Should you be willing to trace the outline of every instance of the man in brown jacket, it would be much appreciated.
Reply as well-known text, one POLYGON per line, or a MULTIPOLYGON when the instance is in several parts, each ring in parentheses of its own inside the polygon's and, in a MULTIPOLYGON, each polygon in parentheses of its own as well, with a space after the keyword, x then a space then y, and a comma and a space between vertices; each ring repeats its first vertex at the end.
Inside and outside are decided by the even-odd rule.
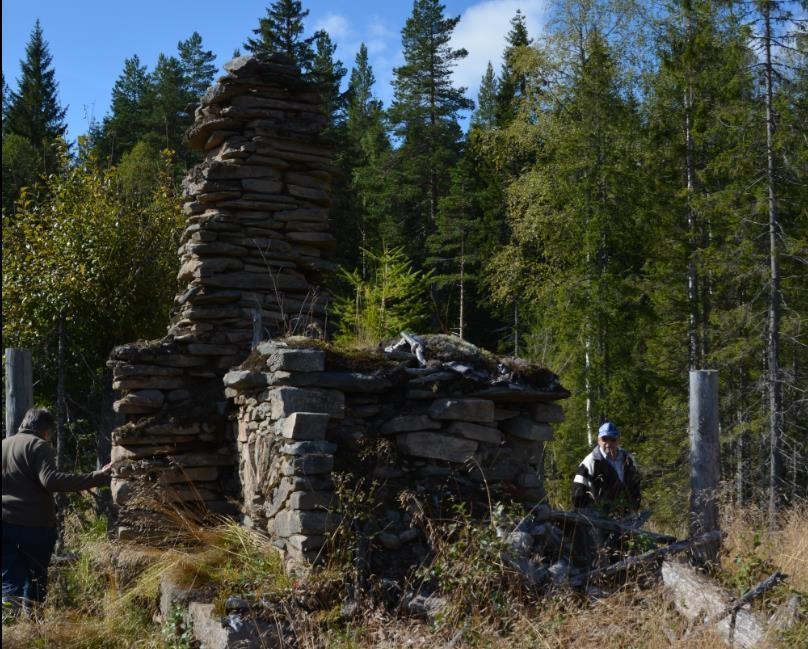
POLYGON ((16 434, 2 440, 2 604, 16 609, 20 603, 26 608, 33 602, 43 602, 46 593, 48 567, 56 539, 56 513, 52 493, 78 491, 109 484, 111 464, 89 474, 70 474, 57 471, 54 451, 48 441, 55 424, 53 416, 48 410, 35 408, 27 411, 16 434))

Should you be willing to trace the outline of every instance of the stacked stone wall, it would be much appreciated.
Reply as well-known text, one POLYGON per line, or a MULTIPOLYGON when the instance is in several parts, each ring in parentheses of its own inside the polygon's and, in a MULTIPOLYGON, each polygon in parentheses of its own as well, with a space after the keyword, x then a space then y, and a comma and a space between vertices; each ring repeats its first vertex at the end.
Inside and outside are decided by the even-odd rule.
MULTIPOLYGON (((544 500, 543 473, 544 443, 553 439, 553 424, 563 420, 563 411, 555 401, 568 395, 549 372, 540 387, 504 381, 492 385, 491 379, 463 364, 434 361, 422 368, 414 356, 400 353, 364 358, 362 371, 345 369, 346 362, 335 362, 333 352, 293 340, 262 343, 245 366, 225 375, 226 393, 235 403, 231 425, 237 442, 244 522, 269 532, 291 560, 309 562, 322 555, 329 533, 340 521, 341 506, 335 488, 335 473, 378 483, 374 497, 384 520, 373 521, 369 535, 387 550, 407 552, 419 545, 419 538, 400 499, 405 491, 419 494, 427 501, 452 497, 455 502, 480 503, 485 509, 490 498, 536 503, 544 500)), ((426 550, 422 544, 415 554, 426 550)))
POLYGON ((203 503, 211 510, 228 511, 227 499, 238 494, 232 443, 225 428, 226 402, 220 377, 231 367, 245 360, 256 340, 269 335, 300 333, 321 336, 328 297, 319 289, 323 274, 333 267, 324 257, 335 243, 328 231, 329 188, 332 170, 330 145, 319 136, 327 124, 317 88, 303 80, 298 70, 281 56, 264 61, 240 56, 224 66, 227 74, 208 90, 195 112, 195 123, 186 136, 190 147, 204 152, 204 160, 190 171, 183 184, 187 221, 179 250, 179 291, 173 304, 167 336, 160 340, 127 344, 115 349, 110 358, 115 388, 121 395, 113 406, 127 421, 113 433, 114 499, 120 510, 123 531, 146 511, 136 498, 143 493, 170 503, 203 503))

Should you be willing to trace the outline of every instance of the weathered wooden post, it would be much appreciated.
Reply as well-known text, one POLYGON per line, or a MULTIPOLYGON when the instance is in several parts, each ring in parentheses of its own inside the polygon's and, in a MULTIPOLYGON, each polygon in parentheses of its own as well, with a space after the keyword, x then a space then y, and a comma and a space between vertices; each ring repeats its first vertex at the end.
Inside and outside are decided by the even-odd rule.
MULTIPOLYGON (((718 487, 720 471, 719 420, 718 397, 718 372, 714 370, 691 370, 690 375, 689 437, 690 443, 690 537, 720 529, 718 505, 718 487)), ((693 559, 698 563, 716 562, 721 541, 715 541, 693 550, 693 559)))
POLYGON ((27 410, 33 407, 32 368, 31 352, 27 349, 21 348, 5 348, 5 433, 7 437, 15 434, 27 410))

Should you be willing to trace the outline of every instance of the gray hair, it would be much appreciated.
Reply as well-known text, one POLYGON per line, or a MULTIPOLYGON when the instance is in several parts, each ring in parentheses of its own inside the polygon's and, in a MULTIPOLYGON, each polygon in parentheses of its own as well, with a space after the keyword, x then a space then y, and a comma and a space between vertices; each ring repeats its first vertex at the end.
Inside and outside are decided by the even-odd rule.
POLYGON ((40 408, 31 408, 25 414, 17 432, 31 432, 39 436, 43 436, 46 432, 54 430, 55 425, 55 419, 48 409, 40 408))

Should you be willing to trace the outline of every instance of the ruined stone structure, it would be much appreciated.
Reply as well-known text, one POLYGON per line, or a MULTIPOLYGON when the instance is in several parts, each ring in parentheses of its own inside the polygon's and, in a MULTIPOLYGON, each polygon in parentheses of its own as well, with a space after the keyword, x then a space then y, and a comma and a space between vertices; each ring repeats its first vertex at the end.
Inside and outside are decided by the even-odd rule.
POLYGON ((113 460, 117 460, 112 493, 120 511, 123 533, 130 521, 141 520, 133 497, 144 483, 150 484, 149 492, 173 502, 205 502, 210 509, 228 511, 225 498, 238 492, 232 478, 233 452, 224 430, 225 403, 221 378, 227 369, 245 359, 257 334, 320 333, 327 299, 318 289, 322 272, 332 270, 321 254, 335 245, 327 226, 331 172, 329 147, 320 135, 328 120, 321 111, 319 94, 284 57, 276 56, 266 62, 240 56, 225 65, 226 75, 207 91, 195 113, 195 123, 186 136, 190 147, 205 151, 205 160, 190 171, 184 182, 186 225, 179 248, 181 289, 176 297, 167 334, 162 340, 128 344, 115 349, 111 356, 114 386, 122 395, 113 407, 128 420, 113 433, 113 460))
POLYGON ((240 516, 245 523, 268 531, 289 559, 308 562, 321 553, 328 532, 347 511, 340 489, 371 489, 384 517, 374 523, 373 537, 391 552, 423 554, 423 548, 401 497, 406 491, 435 502, 489 503, 492 496, 537 503, 544 497, 542 470, 544 443, 552 438, 551 423, 563 420, 561 408, 550 402, 568 396, 552 372, 514 360, 500 359, 450 336, 427 336, 381 352, 344 355, 321 342, 328 298, 318 287, 332 265, 322 257, 335 243, 328 231, 330 152, 320 133, 326 124, 318 93, 281 56, 265 61, 240 57, 225 65, 226 75, 204 95, 187 138, 191 147, 205 151, 205 160, 189 172, 184 184, 187 222, 180 249, 180 285, 166 338, 116 347, 109 362, 120 398, 113 407, 127 419, 113 434, 113 490, 121 538, 160 538, 160 504, 240 516))
POLYGON ((339 512, 351 516, 340 503, 333 476, 349 477, 349 491, 363 477, 377 482, 364 506, 377 509, 382 518, 365 531, 389 552, 425 553, 400 494, 410 492, 427 501, 451 500, 468 504, 479 503, 486 514, 491 498, 536 503, 543 501, 543 445, 553 437, 552 423, 564 420, 561 407, 552 402, 568 396, 553 373, 510 359, 499 359, 451 336, 426 336, 416 339, 425 348, 420 355, 396 350, 362 355, 341 354, 319 343, 296 338, 262 343, 242 366, 225 375, 226 393, 236 405, 232 426, 237 445, 243 508, 247 523, 269 531, 289 559, 308 562, 319 556, 329 531, 340 522, 339 512))

